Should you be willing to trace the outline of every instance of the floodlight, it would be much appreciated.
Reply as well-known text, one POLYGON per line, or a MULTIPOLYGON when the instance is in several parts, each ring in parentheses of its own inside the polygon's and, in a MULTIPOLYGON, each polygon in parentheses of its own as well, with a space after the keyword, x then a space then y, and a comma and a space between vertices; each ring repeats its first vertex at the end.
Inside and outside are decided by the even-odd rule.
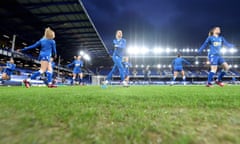
POLYGON ((84 51, 80 51, 80 55, 83 56, 85 54, 84 51))
POLYGON ((90 60, 90 56, 87 54, 86 54, 82 57, 86 60, 89 61, 90 60))
POLYGON ((170 48, 166 48, 166 52, 169 53, 170 52, 170 48))
POLYGON ((129 55, 130 54, 134 54, 135 55, 139 53, 139 49, 135 46, 131 47, 129 47, 128 50, 129 55))
POLYGON ((221 53, 225 54, 227 50, 225 50, 227 49, 223 47, 220 51, 221 51, 221 53))
POLYGON ((143 46, 140 50, 141 54, 143 54, 143 55, 148 53, 149 51, 150 50, 144 47, 143 46))
POLYGON ((232 54, 236 52, 237 50, 233 48, 232 47, 229 51, 231 52, 229 53, 233 53, 232 54))
POLYGON ((155 54, 162 53, 163 51, 163 49, 161 48, 154 48, 153 51, 155 54))

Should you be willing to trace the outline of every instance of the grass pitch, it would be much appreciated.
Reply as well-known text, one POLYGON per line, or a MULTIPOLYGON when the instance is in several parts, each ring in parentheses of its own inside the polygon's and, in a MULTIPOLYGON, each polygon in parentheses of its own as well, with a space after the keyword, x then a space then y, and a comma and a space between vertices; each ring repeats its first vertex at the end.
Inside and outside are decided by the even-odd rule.
POLYGON ((60 87, 55 89, 51 89, 43 87, 33 87, 29 89, 18 87, 0 87, 0 144, 78 144, 92 143, 101 144, 115 143, 113 144, 143 144, 147 143, 178 144, 240 144, 240 86, 231 86, 208 88, 201 86, 132 86, 128 88, 113 86, 103 89, 99 86, 87 86, 83 87, 76 86, 72 87, 60 87))

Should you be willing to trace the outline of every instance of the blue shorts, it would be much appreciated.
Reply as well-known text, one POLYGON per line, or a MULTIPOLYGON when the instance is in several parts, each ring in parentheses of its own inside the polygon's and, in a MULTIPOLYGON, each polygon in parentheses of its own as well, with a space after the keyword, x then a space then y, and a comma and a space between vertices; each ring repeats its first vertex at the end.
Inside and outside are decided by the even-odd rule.
POLYGON ((82 73, 81 69, 79 68, 74 68, 73 70, 73 74, 77 74, 82 73))
POLYGON ((183 67, 174 67, 174 72, 182 72, 183 71, 183 67))
POLYGON ((51 56, 43 56, 39 55, 38 60, 41 61, 46 61, 50 62, 50 60, 51 56))
POLYGON ((222 65, 225 61, 221 56, 215 55, 209 55, 208 57, 211 65, 222 65))

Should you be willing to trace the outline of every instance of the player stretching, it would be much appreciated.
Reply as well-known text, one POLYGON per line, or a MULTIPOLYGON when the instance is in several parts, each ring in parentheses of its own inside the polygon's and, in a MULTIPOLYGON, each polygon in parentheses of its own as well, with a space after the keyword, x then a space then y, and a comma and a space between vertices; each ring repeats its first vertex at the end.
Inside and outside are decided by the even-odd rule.
POLYGON ((208 38, 205 41, 198 51, 198 55, 199 54, 203 51, 204 47, 205 49, 208 45, 210 49, 210 50, 208 54, 208 59, 210 60, 211 68, 211 69, 208 75, 208 81, 206 86, 208 87, 212 87, 212 82, 211 84, 214 75, 216 72, 219 64, 220 65, 221 65, 223 69, 222 70, 218 76, 217 81, 216 79, 215 83, 222 87, 224 86, 224 83, 222 83, 222 79, 224 75, 228 72, 229 68, 228 64, 225 61, 220 54, 220 50, 222 47, 224 45, 230 48, 231 48, 235 45, 229 43, 225 40, 223 36, 219 36, 221 32, 220 27, 215 27, 210 30, 208 38))
POLYGON ((41 66, 40 65, 40 70, 36 71, 31 75, 30 79, 27 79, 23 81, 27 89, 28 88, 30 87, 30 80, 35 79, 39 76, 45 72, 47 73, 48 82, 48 86, 49 88, 53 88, 56 87, 56 86, 52 84, 52 73, 48 71, 47 70, 49 66, 50 59, 52 55, 52 54, 56 56, 56 44, 54 38, 55 38, 55 34, 54 31, 49 28, 46 28, 45 30, 44 37, 42 38, 34 44, 25 48, 19 51, 23 52, 34 48, 41 47, 40 53, 38 58, 40 62, 41 66))
POLYGON ((81 70, 81 67, 83 67, 83 61, 81 60, 81 56, 77 56, 73 62, 67 65, 68 68, 72 66, 74 66, 73 71, 73 77, 71 83, 73 85, 75 81, 77 76, 81 77, 79 79, 79 84, 82 85, 83 83, 83 74, 81 70))
POLYGON ((129 58, 127 57, 125 57, 123 61, 123 65, 125 72, 125 76, 126 86, 128 86, 129 80, 130 76, 129 78, 129 72, 130 74, 129 69, 132 65, 133 64, 129 63, 129 58))
MULTIPOLYGON (((116 39, 113 40, 114 47, 114 51, 113 54, 112 59, 118 70, 119 70, 121 81, 124 84, 122 85, 126 85, 126 84, 125 80, 124 82, 125 76, 124 68, 122 64, 122 59, 124 50, 126 47, 126 41, 123 37, 122 39, 123 34, 121 30, 117 30, 116 33, 116 39)), ((102 83, 106 84, 108 83, 108 80, 107 79, 106 81, 102 83)), ((114 70, 114 67, 113 68, 114 70)))
POLYGON ((4 66, 4 67, 1 80, 4 80, 2 81, 6 80, 10 80, 11 79, 11 75, 12 73, 15 69, 16 65, 14 63, 14 59, 12 58, 10 58, 10 62, 9 60, 6 64, 6 66, 4 66))
POLYGON ((185 74, 183 68, 183 63, 185 63, 189 65, 191 64, 188 62, 188 61, 181 57, 181 54, 179 54, 178 53, 177 58, 175 58, 172 62, 172 63, 174 74, 171 85, 173 85, 178 75, 178 73, 181 73, 183 81, 184 86, 185 85, 185 81, 186 79, 185 74))

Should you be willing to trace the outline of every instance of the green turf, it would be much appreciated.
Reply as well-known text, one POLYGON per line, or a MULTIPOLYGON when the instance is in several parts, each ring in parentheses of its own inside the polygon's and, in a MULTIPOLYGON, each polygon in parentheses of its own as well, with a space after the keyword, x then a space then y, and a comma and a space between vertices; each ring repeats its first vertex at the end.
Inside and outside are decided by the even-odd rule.
POLYGON ((88 86, 82 87, 76 86, 74 87, 61 87, 54 89, 50 89, 43 87, 34 87, 27 89, 20 87, 0 87, 0 144, 7 144, 83 144, 87 143, 106 144, 110 143, 119 144, 143 144, 147 143, 180 144, 240 144, 240 86, 231 86, 208 88, 201 86, 133 86, 128 88, 118 87, 117 86, 104 89, 94 86, 88 86))

